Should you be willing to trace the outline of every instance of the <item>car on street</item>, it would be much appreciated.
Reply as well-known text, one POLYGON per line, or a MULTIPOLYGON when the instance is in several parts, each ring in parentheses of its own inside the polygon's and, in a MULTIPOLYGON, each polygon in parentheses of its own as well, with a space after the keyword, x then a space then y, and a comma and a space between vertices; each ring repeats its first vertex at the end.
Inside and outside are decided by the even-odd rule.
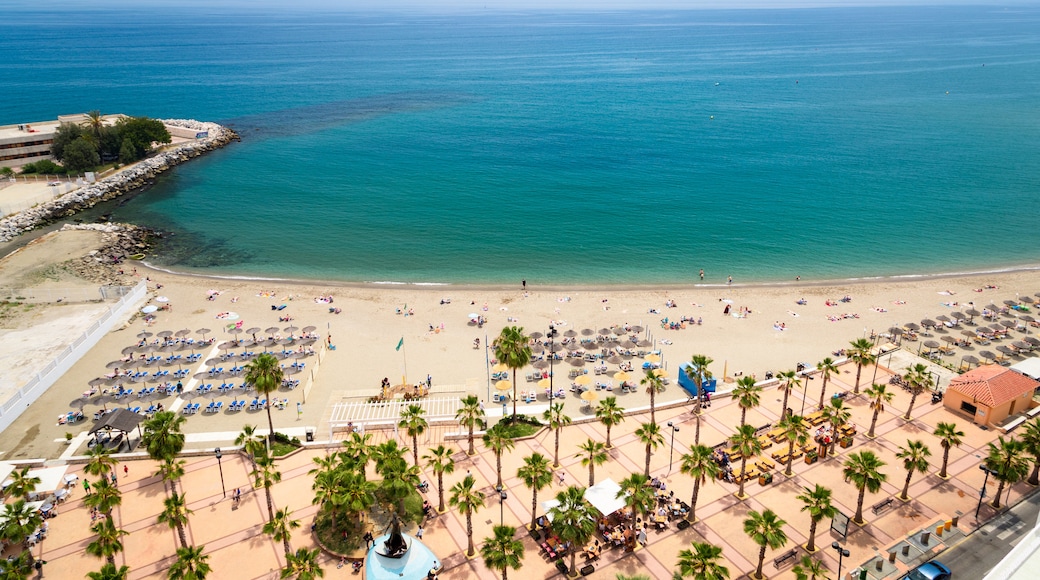
POLYGON ((932 560, 910 571, 902 580, 950 580, 952 577, 952 572, 947 566, 936 560, 932 560))

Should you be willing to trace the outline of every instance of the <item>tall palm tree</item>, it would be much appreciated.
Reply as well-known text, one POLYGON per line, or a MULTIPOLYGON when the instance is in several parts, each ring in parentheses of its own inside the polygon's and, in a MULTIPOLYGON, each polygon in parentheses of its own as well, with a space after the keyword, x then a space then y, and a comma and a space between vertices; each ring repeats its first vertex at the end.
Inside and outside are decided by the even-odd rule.
POLYGON ((750 510, 744 522, 744 531, 754 542, 760 546, 758 564, 755 572, 752 577, 760 579, 764 578, 762 571, 767 547, 775 550, 783 547, 787 543, 788 539, 782 527, 787 523, 773 512, 767 509, 761 514, 754 510, 750 510))
MULTIPOLYGON (((24 499, 18 499, 11 504, 1 504, 0 518, 4 523, 0 530, 0 538, 5 540, 14 545, 19 545, 26 541, 42 524, 43 519, 36 507, 28 505, 24 499)), ((35 561, 30 550, 26 550, 28 554, 28 563, 30 567, 35 561)))
POLYGON ((586 443, 579 446, 580 451, 575 457, 581 458, 581 465, 589 468, 589 487, 595 486, 595 481, 594 470, 596 465, 601 465, 607 461, 608 457, 604 443, 596 441, 590 438, 586 443))
POLYGON ((559 459, 559 450, 560 432, 563 427, 571 424, 572 419, 564 413, 564 407, 563 403, 551 403, 548 410, 543 413, 543 418, 547 423, 550 429, 554 431, 555 435, 553 467, 555 468, 560 466, 559 459))
POLYGON ((485 543, 481 546, 481 554, 485 564, 490 569, 502 573, 502 580, 507 580, 507 573, 509 569, 517 570, 521 569, 521 564, 525 551, 523 543, 515 538, 516 531, 514 527, 503 525, 493 526, 493 536, 485 539, 485 543))
POLYGON ((108 564, 115 565, 115 555, 123 550, 123 545, 120 539, 122 535, 128 535, 129 532, 116 528, 114 522, 107 519, 97 520, 90 528, 96 535, 95 540, 89 544, 86 549, 87 553, 96 557, 105 559, 108 564))
POLYGON ((850 342, 850 347, 848 350, 848 359, 855 363, 857 368, 854 386, 854 395, 858 395, 859 391, 862 368, 874 363, 876 358, 872 351, 873 345, 871 341, 865 338, 860 338, 850 342))
POLYGON ((785 475, 789 477, 793 475, 793 456, 795 446, 804 446, 809 440, 810 427, 805 418, 799 415, 787 414, 778 423, 779 428, 783 430, 786 439, 788 443, 788 457, 786 466, 785 475))
POLYGON ((129 567, 124 565, 117 568, 112 564, 106 563, 99 571, 89 572, 85 576, 90 580, 126 580, 129 573, 129 567))
POLYGON ((811 519, 809 537, 805 547, 806 551, 811 553, 816 552, 815 539, 818 523, 825 518, 833 518, 838 512, 837 508, 832 504, 832 494, 831 490, 818 484, 812 489, 805 487, 803 493, 796 498, 804 503, 800 511, 808 512, 811 519))
POLYGON ((492 346, 497 360, 509 368, 513 384, 512 396, 513 404, 513 416, 516 416, 517 382, 517 371, 530 363, 532 352, 529 342, 530 338, 524 334, 522 327, 511 326, 503 328, 499 336, 493 341, 492 346))
MULTIPOLYGON (((1039 484, 1038 476, 1040 476, 1040 417, 1023 425, 1023 431, 1020 436, 1020 440, 1025 447, 1027 453, 1033 457, 1034 464, 1033 469, 1027 481, 1031 485, 1035 486, 1039 484)), ((936 432, 938 435, 938 425, 936 432)), ((961 437, 965 434, 960 433, 961 437)))
POLYGON ((165 488, 174 493, 177 493, 176 483, 184 476, 185 472, 186 461, 177 459, 174 457, 166 457, 161 461, 159 469, 156 474, 162 479, 165 488))
MULTIPOLYGON (((650 479, 645 474, 633 473, 618 484, 620 488, 617 495, 617 499, 623 499, 626 505, 634 515, 641 515, 645 517, 653 508, 657 501, 655 489, 650 484, 650 479)), ((636 530, 636 519, 634 516, 631 520, 631 528, 634 534, 636 530)))
POLYGON ((181 429, 186 421, 185 416, 169 411, 160 411, 144 422, 144 428, 142 440, 148 454, 154 460, 159 461, 177 456, 183 449, 185 444, 185 436, 181 429))
POLYGON ((818 410, 822 410, 826 399, 826 388, 828 381, 832 375, 838 372, 838 370, 834 360, 829 357, 825 357, 822 361, 818 363, 816 367, 822 376, 822 383, 820 399, 818 406, 818 410))
POLYGON ((368 511, 375 504, 375 493, 379 484, 367 480, 364 473, 354 470, 349 470, 341 475, 340 494, 337 499, 346 510, 349 515, 355 518, 360 522, 368 511))
MULTIPOLYGON (((755 435, 755 427, 752 425, 741 425, 734 435, 730 437, 730 441, 741 455, 741 473, 745 472, 748 458, 762 453, 762 444, 755 435)), ((746 478, 741 478, 737 497, 741 499, 746 499, 744 492, 746 478)))
POLYGON ((104 514, 108 520, 113 520, 112 511, 121 504, 121 494, 117 487, 110 482, 107 478, 102 478, 96 482, 93 488, 93 493, 84 498, 84 503, 88 508, 95 509, 104 514))
POLYGON ((336 529, 336 519, 339 509, 343 505, 345 498, 342 492, 343 480, 348 472, 346 469, 334 469, 332 470, 319 470, 314 474, 312 490, 316 492, 311 505, 318 505, 320 509, 327 508, 330 516, 332 529, 336 529))
POLYGON ((851 417, 851 411, 844 403, 842 399, 832 397, 823 409, 823 419, 831 425, 832 433, 831 441, 827 453, 834 454, 834 448, 837 443, 840 428, 847 424, 851 417))
POLYGON ((187 506, 187 503, 184 495, 175 492, 169 497, 164 500, 164 508, 157 518, 158 523, 167 525, 172 529, 177 531, 179 541, 182 547, 189 547, 188 543, 185 528, 188 522, 188 516, 193 513, 187 506))
POLYGON ((293 554, 292 549, 290 545, 292 530, 300 527, 300 522, 292 518, 292 512, 287 508, 277 510, 274 518, 264 524, 262 529, 263 533, 270 535, 274 540, 282 542, 284 551, 287 558, 293 554))
MULTIPOLYGON (((254 358, 245 368, 244 381, 252 386, 266 398, 280 387, 284 378, 284 373, 277 358, 270 354, 264 353, 254 358)), ((271 414, 271 405, 267 404, 266 409, 270 430, 268 440, 273 441, 275 431, 271 414)))
POLYGON ((876 493, 881 489, 881 485, 887 480, 887 475, 879 470, 886 465, 872 451, 863 451, 850 454, 843 465, 843 474, 846 480, 851 482, 859 491, 856 511, 853 521, 860 525, 864 524, 862 509, 866 492, 876 493))
POLYGON ((911 400, 906 413, 903 418, 908 421, 911 420, 911 412, 920 393, 931 387, 933 383, 932 378, 927 366, 921 363, 917 363, 904 375, 904 379, 910 387, 911 396, 911 400))
POLYGON ((203 553, 204 546, 190 547, 177 548, 177 559, 170 567, 168 571, 168 578, 171 580, 204 580, 212 571, 208 561, 209 556, 203 553))
POLYGON ((887 385, 874 383, 872 386, 866 389, 865 393, 870 400, 870 406, 873 410, 871 425, 866 437, 871 439, 875 439, 875 428, 880 412, 883 411, 885 404, 889 404, 894 398, 895 394, 887 389, 887 385))
POLYGON ((532 530, 536 528, 537 498, 538 491, 550 485, 552 481, 552 471, 548 459, 538 453, 534 453, 524 459, 524 464, 517 470, 517 476, 524 484, 524 485, 532 490, 532 518, 530 526, 532 530))
POLYGON ((99 110, 93 110, 86 113, 86 124, 93 134, 96 143, 100 146, 101 142, 101 132, 104 126, 103 116, 99 110))
POLYGON ((271 488, 277 483, 281 481, 281 473, 276 470, 275 462, 273 458, 264 454, 256 459, 256 467, 250 474, 254 479, 254 488, 263 488, 265 492, 269 521, 274 519, 274 514, 273 499, 271 493, 271 488))
POLYGON ((762 388, 756 385, 755 378, 749 375, 741 376, 737 381, 737 385, 732 392, 732 397, 737 400, 738 405, 741 410, 741 426, 746 423, 746 411, 757 406, 761 403, 761 396, 762 388))
POLYGON ((959 447, 963 442, 964 432, 957 429, 957 425, 953 423, 939 422, 936 426, 935 430, 933 434, 940 439, 940 443, 943 449, 943 455, 942 466, 939 475, 940 478, 947 479, 947 469, 950 449, 953 447, 959 447))
POLYGON ((692 478, 694 483, 690 504, 690 512, 687 517, 691 523, 696 523, 696 509, 701 485, 708 481, 715 481, 721 469, 714 459, 712 449, 704 445, 698 445, 691 446, 688 453, 681 456, 680 472, 692 478))
POLYGON ((309 580, 324 577, 324 571, 317 560, 320 556, 320 549, 309 550, 305 548, 298 548, 295 553, 287 556, 287 563, 285 568, 283 568, 280 574, 280 579, 309 580))
POLYGON ((111 451, 103 445, 94 445, 88 453, 89 460, 84 467, 84 473, 97 477, 106 476, 114 470, 118 463, 118 459, 113 456, 111 451))
POLYGON ((696 580, 720 580, 729 578, 729 570, 722 563, 722 548, 708 543, 691 542, 692 549, 682 549, 678 555, 677 570, 672 578, 677 579, 690 577, 696 580))
POLYGON ((549 516, 553 523, 553 529, 562 541, 571 543, 570 558, 570 576, 576 576, 576 554, 585 545, 595 532, 596 528, 595 511, 584 498, 585 487, 571 486, 557 493, 555 498, 559 504, 549 509, 549 516))
POLYGON ((997 444, 988 443, 988 455, 984 461, 985 465, 999 482, 998 488, 993 501, 990 505, 996 509, 1001 508, 1000 499, 1006 485, 1016 483, 1024 478, 1029 471, 1029 462, 1026 456, 1025 446, 1021 441, 1013 439, 1005 439, 999 435, 997 444))
POLYGON ((451 450, 443 445, 438 445, 437 447, 429 449, 429 453, 423 456, 426 461, 426 466, 434 471, 437 477, 437 481, 439 501, 438 512, 442 513, 446 512, 444 495, 443 474, 452 474, 454 471, 454 465, 451 450))
POLYGON ((475 555, 473 540, 472 515, 484 507, 484 493, 474 489, 475 481, 472 475, 468 475, 461 481, 452 486, 449 504, 466 517, 466 526, 468 543, 467 556, 471 558, 475 555))
POLYGON ((908 501, 908 489, 914 472, 927 473, 929 467, 928 458, 932 454, 922 440, 914 440, 908 441, 906 446, 900 446, 896 457, 903 460, 903 467, 907 470, 907 474, 903 488, 900 497, 901 500, 908 501))
POLYGON ((792 569, 797 580, 826 580, 826 569, 821 561, 809 555, 803 555, 799 562, 792 569))
POLYGON ((256 425, 245 425, 240 433, 235 439, 234 444, 241 447, 242 452, 246 454, 255 467, 255 457, 263 453, 266 448, 266 440, 255 433, 256 429, 256 425))
POLYGON ((658 448, 665 441, 659 425, 654 422, 641 424, 643 425, 634 432, 641 443, 645 444, 645 464, 644 475, 649 478, 650 463, 652 452, 658 448))
POLYGON ((698 354, 694 354, 691 358, 690 365, 685 368, 688 377, 694 382, 697 392, 694 403, 695 425, 695 438, 694 443, 699 444, 700 440, 701 420, 700 422, 701 408, 701 400, 704 394, 703 387, 704 382, 709 381, 714 377, 708 367, 713 361, 709 356, 698 354))
POLYGON ((369 433, 362 434, 354 431, 343 443, 344 449, 340 456, 340 460, 350 464, 364 476, 373 452, 372 435, 369 433))
POLYGON ((656 394, 665 390, 663 379, 659 377, 653 368, 649 367, 645 369, 644 376, 639 383, 647 388, 647 392, 650 396, 650 412, 651 422, 655 422, 655 404, 656 394))
POLYGON ((496 461, 497 486, 501 487, 503 484, 501 468, 502 466, 502 454, 515 448, 515 443, 513 439, 505 433, 504 429, 492 428, 487 431, 483 437, 483 442, 485 446, 493 451, 496 461))
POLYGON ((10 473, 9 478, 11 482, 7 487, 4 494, 11 497, 27 499, 36 491, 36 487, 42 482, 41 478, 36 476, 30 475, 31 468, 27 466, 20 469, 16 469, 10 473))
POLYGON ((779 373, 778 378, 781 380, 780 389, 784 392, 781 415, 788 414, 793 414, 789 411, 788 402, 791 391, 801 386, 801 379, 797 372, 793 370, 787 370, 779 373))
POLYGON ((425 411, 419 404, 412 404, 401 412, 401 418, 398 427, 406 430, 407 435, 412 438, 413 465, 419 466, 418 458, 418 436, 423 434, 428 426, 428 423, 424 417, 425 411))
POLYGON ((475 455, 474 440, 474 429, 484 429, 485 423, 485 413, 477 396, 473 395, 469 395, 461 399, 462 405, 458 410, 455 417, 462 427, 468 427, 468 438, 469 448, 467 453, 471 456, 475 455))
POLYGON ((608 449, 612 448, 611 441, 611 428, 623 422, 625 417, 624 412, 625 410, 617 404, 617 398, 614 396, 608 396, 596 408, 595 415, 605 427, 607 436, 606 445, 608 449))

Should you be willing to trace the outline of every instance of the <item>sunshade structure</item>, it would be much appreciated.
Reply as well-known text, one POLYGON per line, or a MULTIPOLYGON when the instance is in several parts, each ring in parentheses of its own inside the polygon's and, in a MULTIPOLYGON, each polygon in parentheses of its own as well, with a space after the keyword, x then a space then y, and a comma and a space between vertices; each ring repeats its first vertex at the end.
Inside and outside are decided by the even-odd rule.
MULTIPOLYGON (((609 516, 625 507, 624 496, 618 497, 621 490, 620 486, 608 477, 591 487, 586 488, 584 495, 585 500, 604 516, 609 516)), ((541 502, 541 507, 551 522, 552 518, 549 515, 551 508, 558 506, 559 502, 554 499, 541 502)))
POLYGON ((35 492, 29 495, 29 499, 33 500, 45 498, 51 494, 56 490, 64 486, 64 477, 69 466, 56 466, 54 467, 42 468, 29 471, 28 476, 31 478, 35 477, 40 479, 40 483, 36 485, 35 492))
POLYGON ((140 437, 141 433, 139 425, 145 417, 141 414, 135 413, 129 410, 120 408, 106 414, 103 419, 90 429, 89 434, 94 435, 103 430, 110 432, 117 431, 123 434, 129 449, 129 434, 137 427, 140 437))

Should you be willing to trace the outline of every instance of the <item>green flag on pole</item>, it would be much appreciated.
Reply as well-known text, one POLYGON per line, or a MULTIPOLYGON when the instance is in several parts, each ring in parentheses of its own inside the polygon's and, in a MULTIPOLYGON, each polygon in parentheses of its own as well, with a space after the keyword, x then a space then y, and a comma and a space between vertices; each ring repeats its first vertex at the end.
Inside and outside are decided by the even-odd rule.
POLYGON ((395 349, 396 351, 400 351, 404 343, 404 341, 403 337, 402 337, 397 345, 395 349))

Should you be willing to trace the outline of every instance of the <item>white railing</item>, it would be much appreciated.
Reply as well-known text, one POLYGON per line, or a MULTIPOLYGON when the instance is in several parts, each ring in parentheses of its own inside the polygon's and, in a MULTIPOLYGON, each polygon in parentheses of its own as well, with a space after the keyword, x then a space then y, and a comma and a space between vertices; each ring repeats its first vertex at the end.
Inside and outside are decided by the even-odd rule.
POLYGON ((129 293, 125 295, 67 347, 22 387, 0 406, 0 432, 9 427, 21 414, 26 408, 34 402, 97 343, 103 336, 129 312, 135 308, 139 300, 145 296, 147 289, 146 283, 142 280, 129 293))

